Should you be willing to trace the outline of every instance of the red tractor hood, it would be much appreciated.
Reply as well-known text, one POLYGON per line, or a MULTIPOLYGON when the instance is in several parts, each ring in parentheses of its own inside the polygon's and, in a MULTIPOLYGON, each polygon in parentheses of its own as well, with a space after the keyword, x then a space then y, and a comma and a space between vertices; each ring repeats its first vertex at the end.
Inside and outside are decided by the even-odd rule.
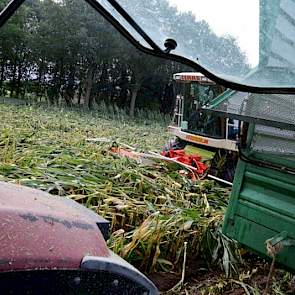
POLYGON ((65 198, 53 196, 38 190, 16 185, 0 182, 0 271, 39 269, 76 269, 80 268, 81 262, 85 256, 108 257, 110 254, 101 231, 107 234, 108 228, 108 222, 91 211, 71 200, 65 198))

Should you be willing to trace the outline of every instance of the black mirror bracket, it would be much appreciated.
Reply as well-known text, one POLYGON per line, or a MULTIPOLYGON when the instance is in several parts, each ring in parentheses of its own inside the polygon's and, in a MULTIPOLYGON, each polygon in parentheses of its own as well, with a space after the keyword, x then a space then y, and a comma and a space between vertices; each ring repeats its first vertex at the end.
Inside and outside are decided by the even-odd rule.
POLYGON ((178 44, 177 43, 174 39, 170 38, 169 38, 165 40, 164 44, 165 48, 164 52, 166 53, 170 53, 171 51, 176 49, 178 44))

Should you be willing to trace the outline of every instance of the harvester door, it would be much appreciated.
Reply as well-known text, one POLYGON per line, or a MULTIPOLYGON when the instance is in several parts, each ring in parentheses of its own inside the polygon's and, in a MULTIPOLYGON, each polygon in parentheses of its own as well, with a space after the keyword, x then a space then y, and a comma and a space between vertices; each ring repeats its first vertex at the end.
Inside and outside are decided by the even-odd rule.
POLYGON ((172 121, 172 125, 179 127, 181 127, 183 119, 183 109, 184 97, 180 94, 176 96, 175 108, 174 109, 172 121))

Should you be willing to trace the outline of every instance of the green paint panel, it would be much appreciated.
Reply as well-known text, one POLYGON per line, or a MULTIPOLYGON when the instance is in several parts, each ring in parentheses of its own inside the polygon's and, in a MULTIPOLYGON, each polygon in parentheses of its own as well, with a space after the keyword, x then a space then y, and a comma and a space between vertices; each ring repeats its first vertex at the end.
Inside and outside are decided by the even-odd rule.
MULTIPOLYGON (((263 167, 256 166, 252 164, 246 163, 240 160, 237 169, 229 206, 226 215, 223 230, 225 234, 261 255, 267 256, 265 241, 284 231, 288 231, 288 239, 295 241, 295 175, 289 174, 263 167)), ((278 254, 277 261, 288 269, 295 270, 295 247, 286 247, 278 254)))
POLYGON ((206 161, 211 160, 213 159, 216 153, 217 152, 207 151, 209 150, 199 148, 194 146, 188 145, 186 145, 184 151, 185 149, 185 153, 189 155, 196 155, 201 156, 202 161, 206 161))
MULTIPOLYGON (((279 233, 259 224, 244 218, 237 216, 235 220, 235 225, 233 233, 232 231, 234 237, 242 244, 250 248, 259 254, 262 254, 263 256, 267 256, 265 249, 265 241, 279 233)), ((277 262, 284 266, 288 269, 294 270, 295 258, 295 252, 294 247, 285 247, 278 255, 276 259, 277 262)))

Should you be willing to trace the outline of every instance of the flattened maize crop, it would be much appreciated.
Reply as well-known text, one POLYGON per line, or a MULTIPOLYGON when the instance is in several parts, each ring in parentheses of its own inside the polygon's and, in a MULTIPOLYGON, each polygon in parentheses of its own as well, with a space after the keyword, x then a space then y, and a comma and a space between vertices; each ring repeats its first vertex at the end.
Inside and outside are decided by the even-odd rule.
POLYGON ((23 106, 15 106, 0 104, 0 179, 40 189, 56 195, 73 199, 83 204, 103 216, 111 222, 111 236, 108 242, 111 249, 145 272, 180 270, 183 254, 184 242, 188 242, 188 252, 190 259, 204 258, 209 264, 215 263, 224 268, 228 275, 232 272, 239 257, 236 247, 221 234, 220 227, 230 190, 221 187, 212 181, 204 180, 194 183, 178 173, 177 167, 161 163, 151 166, 140 165, 132 160, 113 156, 109 151, 109 143, 90 143, 85 140, 90 137, 105 137, 134 146, 139 150, 160 151, 169 137, 164 123, 148 121, 132 121, 124 116, 109 118, 100 114, 70 110, 23 106))

